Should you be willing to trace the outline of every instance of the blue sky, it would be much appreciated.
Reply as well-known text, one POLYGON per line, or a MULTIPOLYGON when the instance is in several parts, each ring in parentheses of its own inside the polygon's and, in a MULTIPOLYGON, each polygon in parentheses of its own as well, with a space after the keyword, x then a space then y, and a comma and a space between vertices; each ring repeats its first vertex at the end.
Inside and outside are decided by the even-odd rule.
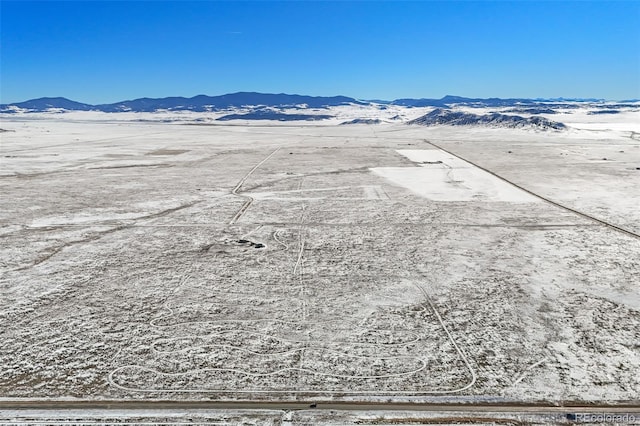
POLYGON ((476 97, 591 97, 611 99, 640 98, 640 1, 445 1, 343 1, 248 2, 90 1, 0 1, 0 97, 3 104, 46 96, 62 96, 86 103, 106 103, 141 97, 212 95, 241 91, 279 92, 315 95, 345 95, 365 99, 392 99, 406 97, 441 97, 447 94, 476 97))

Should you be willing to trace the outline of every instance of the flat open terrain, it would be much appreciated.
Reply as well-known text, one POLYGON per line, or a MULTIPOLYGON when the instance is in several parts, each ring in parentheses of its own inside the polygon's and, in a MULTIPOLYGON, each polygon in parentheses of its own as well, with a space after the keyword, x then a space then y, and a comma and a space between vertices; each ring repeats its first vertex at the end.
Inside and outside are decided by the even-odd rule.
POLYGON ((524 130, 428 128, 414 126, 180 125, 173 123, 4 119, 0 157, 0 267, 0 398, 167 399, 318 399, 382 401, 478 400, 511 401, 638 401, 640 390, 640 238, 640 152, 640 141, 617 133, 580 131, 539 133, 524 130), (630 231, 626 233, 586 217, 591 216, 630 231))

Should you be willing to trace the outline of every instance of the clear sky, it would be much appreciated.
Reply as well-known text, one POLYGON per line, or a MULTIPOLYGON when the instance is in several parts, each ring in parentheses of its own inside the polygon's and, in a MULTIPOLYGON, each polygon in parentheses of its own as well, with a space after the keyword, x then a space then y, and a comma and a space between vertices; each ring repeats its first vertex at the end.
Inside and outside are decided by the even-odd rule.
POLYGON ((590 97, 613 99, 640 98, 640 1, 413 1, 288 1, 284 2, 160 1, 44 1, 0 1, 0 102, 7 103, 47 96, 62 96, 86 103, 106 103, 141 97, 212 95, 241 91, 280 92, 314 95, 345 95, 363 99, 392 99, 404 97, 441 97, 447 94, 474 97, 590 97))

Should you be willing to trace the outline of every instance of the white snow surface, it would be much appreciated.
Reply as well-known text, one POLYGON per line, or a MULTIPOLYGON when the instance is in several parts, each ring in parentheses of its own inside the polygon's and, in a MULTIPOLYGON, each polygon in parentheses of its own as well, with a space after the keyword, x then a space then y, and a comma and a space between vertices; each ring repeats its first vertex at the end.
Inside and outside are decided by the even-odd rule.
POLYGON ((433 149, 429 150, 397 150, 398 153, 419 164, 420 167, 383 167, 370 169, 375 173, 398 185, 406 188, 423 197, 436 201, 488 201, 525 203, 538 202, 537 198, 462 160, 441 150, 433 149))
POLYGON ((0 329, 7 337, 0 346, 0 398, 172 399, 247 398, 295 398, 302 387, 325 399, 423 401, 445 396, 453 401, 637 401, 640 379, 640 240, 541 201, 507 183, 429 144, 428 140, 521 186, 564 205, 638 233, 640 229, 640 142, 636 136, 638 112, 594 116, 573 111, 569 132, 425 127, 396 124, 337 126, 339 122, 365 114, 390 120, 394 113, 413 119, 429 110, 392 107, 382 112, 349 107, 335 109, 341 117, 325 123, 212 123, 213 113, 86 113, 2 115, 0 151, 0 329))

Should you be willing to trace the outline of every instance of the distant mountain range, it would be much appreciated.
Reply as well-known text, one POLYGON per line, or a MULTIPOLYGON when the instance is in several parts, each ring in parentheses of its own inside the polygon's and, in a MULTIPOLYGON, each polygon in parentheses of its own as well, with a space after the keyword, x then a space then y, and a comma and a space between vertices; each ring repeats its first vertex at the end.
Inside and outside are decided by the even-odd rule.
POLYGON ((111 104, 90 105, 73 101, 62 97, 50 98, 41 98, 17 103, 0 105, 0 112, 9 112, 19 110, 27 110, 31 112, 42 112, 54 109, 61 109, 75 111, 130 112, 153 112, 161 110, 180 111, 193 111, 200 112, 224 110, 231 108, 253 107, 300 108, 324 108, 349 104, 368 105, 370 102, 364 102, 345 96, 322 97, 282 94, 267 94, 251 92, 240 92, 217 96, 198 95, 191 98, 179 97, 153 98, 143 98, 118 102, 111 104))
MULTIPOLYGON (((399 99, 392 101, 377 100, 373 101, 366 101, 344 96, 323 97, 283 94, 268 94, 252 92, 240 92, 217 96, 198 95, 190 98, 180 97, 152 98, 143 98, 107 104, 94 105, 77 102, 61 97, 35 99, 17 103, 0 105, 0 112, 7 113, 20 111, 31 112, 42 112, 54 110, 118 112, 152 112, 161 110, 178 111, 192 111, 201 112, 227 110, 231 108, 253 107, 290 108, 302 109, 313 108, 326 108, 345 105, 396 105, 408 107, 447 107, 455 105, 478 107, 509 107, 528 108, 530 113, 535 113, 535 108, 541 109, 540 113, 546 113, 550 107, 570 107, 577 102, 603 102, 597 99, 536 99, 514 98, 505 99, 497 98, 468 98, 448 95, 440 99, 399 99)), ((617 103, 616 107, 625 106, 617 103)), ((624 101, 629 104, 635 101, 624 101)))
POLYGON ((413 107, 424 107, 428 106, 439 107, 445 107, 451 105, 464 105, 486 107, 499 107, 521 105, 534 105, 540 101, 532 100, 534 99, 512 98, 505 99, 497 98, 468 98, 448 95, 440 99, 430 99, 426 98, 418 99, 398 99, 391 102, 390 104, 413 107))

